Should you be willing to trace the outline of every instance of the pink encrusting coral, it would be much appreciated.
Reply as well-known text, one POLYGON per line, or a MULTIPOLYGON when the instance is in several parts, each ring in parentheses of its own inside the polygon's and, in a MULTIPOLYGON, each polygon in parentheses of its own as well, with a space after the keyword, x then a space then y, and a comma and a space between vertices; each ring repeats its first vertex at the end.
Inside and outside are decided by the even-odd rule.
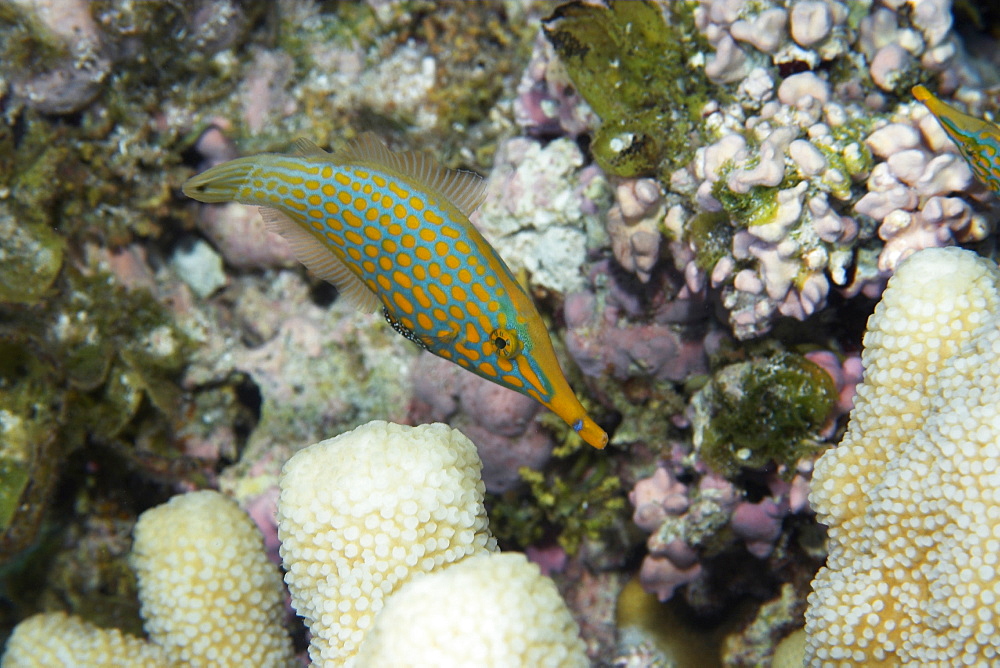
POLYGON ((935 0, 880 3, 851 30, 844 3, 824 1, 751 5, 727 0, 705 0, 696 12, 697 25, 716 50, 704 65, 707 77, 738 89, 734 103, 708 102, 702 113, 712 142, 698 150, 692 164, 671 174, 671 190, 688 198, 665 223, 675 242, 687 244, 700 261, 674 258, 694 287, 708 282, 721 291, 737 338, 749 338, 766 332, 778 314, 803 320, 825 306, 832 289, 851 297, 861 292, 876 297, 898 261, 919 248, 981 241, 992 228, 982 202, 985 189, 972 183, 971 172, 922 105, 907 102, 892 107, 893 96, 910 98, 906 82, 922 67, 934 71, 949 90, 959 83, 977 83, 959 57, 946 4, 935 0), (728 252, 706 266, 704 240, 690 233, 691 219, 706 214, 726 214, 732 240, 728 252), (856 50, 864 54, 877 91, 866 93, 861 80, 836 80, 818 66, 856 50), (877 257, 857 249, 872 237, 869 217, 877 221, 877 235, 886 243, 877 257), (810 71, 776 77, 775 68, 792 63, 807 65, 810 71))
POLYGON ((635 524, 650 535, 647 541, 648 555, 644 558, 639 577, 643 587, 663 601, 670 599, 679 588, 712 571, 706 566, 722 553, 743 549, 753 559, 767 559, 779 542, 785 527, 785 519, 791 514, 810 512, 806 501, 812 467, 812 458, 799 461, 789 481, 775 472, 765 477, 769 495, 752 501, 732 482, 698 464, 695 471, 683 473, 694 478, 698 482, 682 483, 678 476, 682 474, 677 464, 662 461, 650 476, 639 480, 629 494, 635 524))
POLYGON ((514 111, 516 123, 530 135, 565 134, 574 138, 596 127, 599 123, 597 116, 582 99, 568 78, 565 70, 556 59, 551 45, 539 31, 534 43, 531 59, 521 78, 514 103, 514 111))
POLYGON ((604 286, 600 290, 577 292, 567 296, 564 307, 567 330, 566 341, 568 350, 585 375, 598 377, 606 374, 618 380, 640 377, 679 382, 693 374, 705 373, 707 369, 706 342, 711 350, 717 337, 699 330, 697 335, 684 333, 683 326, 704 322, 709 316, 703 294, 691 294, 678 276, 665 272, 658 274, 645 287, 629 286, 630 279, 606 261, 595 264, 589 277, 590 284, 604 286))

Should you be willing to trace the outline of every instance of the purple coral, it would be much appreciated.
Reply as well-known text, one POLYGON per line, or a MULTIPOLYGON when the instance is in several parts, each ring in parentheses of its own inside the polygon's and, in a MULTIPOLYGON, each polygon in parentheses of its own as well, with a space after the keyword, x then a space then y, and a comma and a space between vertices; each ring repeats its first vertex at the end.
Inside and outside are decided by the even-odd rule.
POLYGON ((663 196, 656 181, 652 179, 629 179, 619 183, 616 189, 616 203, 608 212, 606 229, 612 243, 612 250, 616 259, 625 270, 634 274, 644 283, 649 281, 653 267, 659 258, 660 236, 659 227, 664 215, 663 196))
POLYGON ((650 533, 647 543, 648 552, 640 571, 640 580, 644 588, 664 600, 671 598, 679 587, 697 580, 705 571, 706 560, 718 555, 735 542, 755 559, 766 559, 771 555, 783 532, 785 518, 790 514, 808 511, 807 500, 812 461, 804 458, 797 466, 790 482, 774 471, 763 478, 770 494, 752 502, 731 482, 696 461, 690 473, 699 478, 697 484, 681 482, 678 463, 662 462, 651 475, 638 481, 628 496, 634 508, 633 520, 639 528, 650 533))
POLYGON ((607 374, 618 380, 641 377, 680 382, 692 375, 707 372, 706 339, 704 335, 688 336, 680 333, 681 326, 702 322, 709 316, 703 294, 691 294, 679 276, 666 272, 655 275, 651 284, 645 287, 634 286, 634 280, 604 261, 593 266, 589 277, 591 285, 605 285, 604 290, 573 293, 567 297, 564 308, 567 327, 566 342, 568 350, 585 375, 596 376, 607 374))
POLYGON ((599 121, 596 115, 577 93, 575 87, 567 77, 565 68, 558 64, 554 67, 555 55, 551 45, 540 32, 535 41, 531 58, 518 86, 514 105, 515 121, 531 135, 564 134, 575 137, 588 131, 597 126, 599 121))

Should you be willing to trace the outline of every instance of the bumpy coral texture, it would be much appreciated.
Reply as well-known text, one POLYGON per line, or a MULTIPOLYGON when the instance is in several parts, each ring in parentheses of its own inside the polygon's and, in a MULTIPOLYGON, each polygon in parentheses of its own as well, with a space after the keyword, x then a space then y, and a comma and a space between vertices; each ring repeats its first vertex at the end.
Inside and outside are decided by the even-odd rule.
POLYGON ((865 381, 858 389, 854 413, 842 445, 825 453, 816 466, 810 500, 821 521, 829 526, 829 559, 813 583, 807 615, 808 665, 995 665, 1000 645, 1000 424, 1000 272, 994 264, 967 251, 949 248, 921 250, 899 266, 872 318, 864 342, 865 381))
POLYGON ((4 668, 60 668, 66 666, 114 666, 127 665, 139 668, 165 668, 171 665, 161 648, 150 644, 139 638, 125 634, 116 629, 103 629, 62 612, 37 614, 18 624, 8 641, 0 666, 4 668))
POLYGON ((261 534, 247 514, 233 500, 217 492, 208 490, 176 496, 166 503, 144 512, 135 525, 132 564, 138 576, 141 611, 150 640, 161 647, 172 662, 187 666, 288 666, 294 658, 290 639, 284 629, 284 597, 279 570, 266 558, 261 534))
POLYGON ((428 573, 472 555, 496 551, 483 503, 484 485, 480 477, 481 464, 474 445, 463 434, 442 424, 411 427, 376 421, 304 449, 287 462, 283 470, 278 510, 281 551, 293 604, 313 634, 309 652, 316 666, 351 665, 360 643, 387 599, 415 574, 428 573))
POLYGON ((409 667, 426 666, 528 666, 542 668, 565 668, 588 665, 585 649, 576 624, 552 581, 540 574, 538 566, 529 562, 522 553, 483 554, 407 583, 387 603, 363 643, 357 658, 357 665, 409 667))

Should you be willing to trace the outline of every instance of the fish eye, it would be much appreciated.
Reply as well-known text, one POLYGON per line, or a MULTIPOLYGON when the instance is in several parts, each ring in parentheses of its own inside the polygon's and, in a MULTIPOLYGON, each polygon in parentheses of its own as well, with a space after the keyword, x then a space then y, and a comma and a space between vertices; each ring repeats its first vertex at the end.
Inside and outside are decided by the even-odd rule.
POLYGON ((507 360, 517 354, 519 347, 519 343, 516 333, 510 330, 502 328, 498 328, 490 334, 490 340, 494 347, 498 356, 507 360))

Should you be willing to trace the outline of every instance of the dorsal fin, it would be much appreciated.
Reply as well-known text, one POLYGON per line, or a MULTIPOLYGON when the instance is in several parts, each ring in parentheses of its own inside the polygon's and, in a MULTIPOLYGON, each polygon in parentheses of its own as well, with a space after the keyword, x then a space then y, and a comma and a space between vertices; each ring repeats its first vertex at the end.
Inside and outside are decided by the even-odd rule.
POLYGON ((374 167, 382 167, 419 182, 423 186, 438 193, 467 216, 471 215, 485 199, 485 180, 473 172, 447 169, 439 164, 427 153, 415 151, 394 152, 387 148, 375 134, 366 132, 349 142, 332 157, 339 164, 366 163, 374 167))
POLYGON ((329 158, 331 154, 321 148, 312 141, 306 138, 297 138, 293 143, 295 154, 304 157, 325 157, 329 158))
POLYGON ((373 313, 381 304, 374 292, 359 278, 334 254, 332 250, 289 218, 281 211, 267 207, 258 207, 267 228, 287 239, 295 257, 301 262, 316 276, 333 284, 341 295, 348 303, 363 312, 373 313))

